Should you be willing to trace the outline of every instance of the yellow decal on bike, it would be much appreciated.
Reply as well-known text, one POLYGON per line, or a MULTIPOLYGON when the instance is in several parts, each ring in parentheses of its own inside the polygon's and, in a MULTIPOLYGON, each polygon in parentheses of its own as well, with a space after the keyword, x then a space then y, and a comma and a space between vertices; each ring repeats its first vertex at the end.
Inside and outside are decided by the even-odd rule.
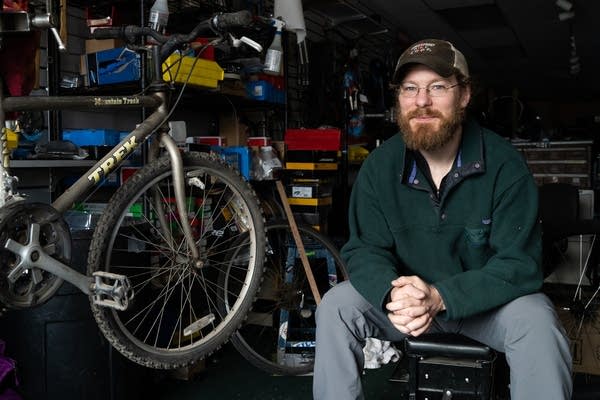
POLYGON ((106 176, 114 169, 115 165, 117 165, 129 154, 137 147, 136 138, 137 137, 133 136, 118 149, 92 173, 87 177, 88 180, 94 182, 95 184, 99 183, 102 178, 106 176))

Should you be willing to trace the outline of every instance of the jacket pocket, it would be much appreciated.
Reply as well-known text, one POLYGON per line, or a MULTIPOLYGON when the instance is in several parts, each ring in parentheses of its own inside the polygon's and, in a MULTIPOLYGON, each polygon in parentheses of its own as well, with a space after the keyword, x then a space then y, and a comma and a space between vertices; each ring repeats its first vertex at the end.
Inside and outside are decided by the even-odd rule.
POLYGON ((489 243, 490 233, 490 226, 485 225, 475 228, 464 228, 464 250, 460 257, 461 258, 465 269, 479 269, 483 267, 491 255, 489 243))
POLYGON ((487 246, 489 239, 490 231, 491 229, 489 225, 485 225, 475 228, 466 228, 464 229, 466 240, 468 245, 474 247, 478 247, 487 246))

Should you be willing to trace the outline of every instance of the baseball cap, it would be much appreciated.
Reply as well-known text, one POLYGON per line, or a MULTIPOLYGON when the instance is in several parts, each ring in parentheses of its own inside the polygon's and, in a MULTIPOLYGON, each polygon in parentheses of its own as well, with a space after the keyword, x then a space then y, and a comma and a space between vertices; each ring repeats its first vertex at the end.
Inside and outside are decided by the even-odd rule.
POLYGON ((457 70, 466 77, 470 77, 467 63, 464 55, 449 42, 444 40, 432 39, 425 39, 415 43, 403 52, 399 58, 392 78, 392 83, 399 83, 404 76, 406 70, 405 66, 409 64, 422 64, 430 68, 443 77, 448 77, 454 74, 457 70))

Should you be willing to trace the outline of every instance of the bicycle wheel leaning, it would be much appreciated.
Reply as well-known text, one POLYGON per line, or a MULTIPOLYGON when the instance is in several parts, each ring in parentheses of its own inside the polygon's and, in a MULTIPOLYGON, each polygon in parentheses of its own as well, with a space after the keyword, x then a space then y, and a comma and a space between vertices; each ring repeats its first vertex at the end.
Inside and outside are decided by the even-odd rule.
POLYGON ((188 365, 214 352, 239 328, 251 306, 261 281, 265 250, 264 221, 258 201, 250 186, 240 178, 238 174, 218 159, 204 153, 189 153, 184 155, 184 172, 187 212, 195 241, 200 254, 200 263, 192 262, 176 210, 170 162, 166 156, 150 163, 125 182, 109 202, 107 209, 98 222, 90 247, 88 262, 88 275, 100 271, 126 275, 135 293, 126 310, 122 311, 98 305, 91 299, 93 313, 98 325, 110 343, 129 359, 148 367, 168 369, 188 365), (224 301, 216 297, 224 294, 217 286, 220 272, 228 263, 226 257, 236 242, 244 247, 244 260, 238 260, 238 277, 244 283, 234 292, 228 292, 227 297, 232 304, 225 312, 219 305, 224 301))
MULTIPOLYGON (((247 322, 232 336, 232 343, 241 354, 255 366, 269 373, 285 375, 297 375, 310 373, 313 369, 314 359, 316 302, 311 290, 288 223, 284 221, 267 223, 267 253, 265 264, 264 280, 252 310, 248 315, 247 322)), ((347 278, 347 272, 336 247, 327 237, 307 226, 299 225, 298 229, 321 297, 331 286, 347 278)), ((225 289, 237 286, 238 256, 244 253, 243 247, 235 246, 230 257, 231 263, 230 267, 224 270, 223 285, 225 289)))

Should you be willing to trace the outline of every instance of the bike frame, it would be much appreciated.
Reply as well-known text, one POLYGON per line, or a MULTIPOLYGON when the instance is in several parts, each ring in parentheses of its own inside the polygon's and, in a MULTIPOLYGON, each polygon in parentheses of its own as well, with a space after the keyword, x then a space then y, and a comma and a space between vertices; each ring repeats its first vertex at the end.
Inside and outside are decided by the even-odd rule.
MULTIPOLYGON (((183 165, 182 157, 175 142, 166 132, 165 124, 169 115, 167 104, 167 86, 160 73, 153 73, 157 80, 150 85, 155 88, 155 93, 148 95, 114 96, 42 96, 2 97, 3 87, 0 79, 0 127, 4 132, 6 112, 54 110, 75 110, 82 109, 89 110, 151 108, 156 110, 144 120, 107 154, 86 172, 69 188, 52 203, 52 207, 62 214, 87 192, 120 166, 127 157, 142 143, 158 132, 160 140, 153 143, 164 145, 171 160, 177 210, 182 222, 182 226, 186 241, 194 259, 199 259, 199 253, 196 247, 189 222, 186 217, 183 165)), ((35 267, 43 269, 73 284, 86 294, 90 295, 93 278, 86 276, 50 257, 44 257, 50 259, 43 263, 36 263, 35 267)), ((9 202, 23 199, 13 191, 13 183, 17 180, 9 174, 9 154, 4 133, 2 133, 0 143, 0 149, 2 153, 2 161, 0 165, 0 207, 9 202)), ((149 159, 152 160, 159 155, 159 145, 150 146, 149 159)), ((153 46, 153 60, 158 60, 160 46, 153 46)), ((160 226, 167 227, 165 214, 157 216, 163 222, 160 226)), ((160 71, 160 63, 154 62, 154 70, 160 71)), ((165 237, 169 237, 169 232, 164 232, 165 237)))

